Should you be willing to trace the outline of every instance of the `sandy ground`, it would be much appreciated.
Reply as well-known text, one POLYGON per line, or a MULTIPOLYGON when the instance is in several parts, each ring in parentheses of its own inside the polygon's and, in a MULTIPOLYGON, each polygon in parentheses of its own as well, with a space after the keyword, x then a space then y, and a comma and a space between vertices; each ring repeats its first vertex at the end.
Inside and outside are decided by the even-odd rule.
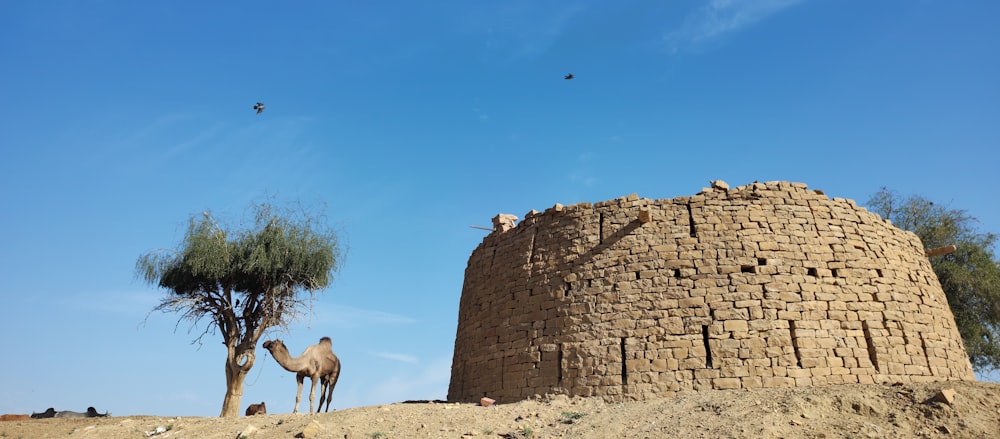
POLYGON ((355 408, 314 415, 275 414, 227 419, 214 418, 139 416, 80 419, 50 419, 0 422, 0 438, 240 438, 284 438, 301 437, 358 439, 433 438, 929 438, 1000 438, 1000 384, 975 382, 942 382, 900 385, 851 385, 804 389, 765 389, 703 392, 644 402, 608 403, 598 399, 550 397, 488 407, 466 403, 414 402, 355 408), (944 389, 953 389, 956 394, 951 404, 928 400, 944 389))

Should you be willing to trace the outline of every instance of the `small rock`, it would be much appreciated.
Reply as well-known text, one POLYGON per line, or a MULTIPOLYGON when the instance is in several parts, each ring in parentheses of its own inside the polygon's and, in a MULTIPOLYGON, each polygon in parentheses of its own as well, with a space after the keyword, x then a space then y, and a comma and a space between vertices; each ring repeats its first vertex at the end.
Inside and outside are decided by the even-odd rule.
POLYGON ((946 426, 942 425, 937 428, 938 431, 944 434, 948 434, 948 435, 952 434, 952 431, 946 426))
POLYGON ((487 397, 483 397, 480 401, 480 405, 484 407, 489 407, 495 404, 496 400, 487 397))
POLYGON ((944 403, 952 406, 957 392, 953 389, 943 389, 935 394, 935 395, 926 401, 924 403, 939 402, 944 403))
POLYGON ((313 420, 304 428, 302 432, 294 437, 307 439, 316 437, 325 429, 317 421, 313 420))
POLYGON ((248 425, 242 430, 237 432, 236 438, 250 437, 258 431, 258 428, 252 425, 248 425))
POLYGON ((713 189, 730 190, 730 187, 725 181, 721 180, 713 180, 709 183, 713 189))

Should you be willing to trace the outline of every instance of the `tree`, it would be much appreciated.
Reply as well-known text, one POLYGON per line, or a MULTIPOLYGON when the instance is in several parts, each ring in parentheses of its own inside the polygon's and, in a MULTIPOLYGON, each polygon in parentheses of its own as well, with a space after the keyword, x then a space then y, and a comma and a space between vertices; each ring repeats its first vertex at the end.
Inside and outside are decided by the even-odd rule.
POLYGON ((225 367, 227 388, 220 417, 238 417, 244 380, 254 364, 257 341, 268 328, 284 327, 306 312, 311 312, 316 292, 328 286, 335 271, 339 268, 340 252, 336 234, 322 227, 315 217, 301 211, 278 211, 268 204, 254 206, 254 224, 248 229, 229 233, 218 225, 208 212, 191 218, 184 238, 176 250, 156 250, 140 256, 136 264, 137 275, 145 281, 169 291, 152 311, 180 313, 180 321, 189 320, 195 327, 203 318, 210 321, 196 341, 218 330, 227 349, 227 357, 225 367))
POLYGON ((897 227, 911 231, 918 235, 926 248, 936 248, 954 244, 958 250, 947 255, 931 257, 930 261, 946 295, 973 367, 980 372, 986 372, 1000 368, 1000 265, 992 251, 998 237, 991 233, 981 233, 975 228, 976 219, 963 210, 949 209, 918 196, 903 199, 889 189, 883 188, 868 200, 868 208, 893 222, 897 227))

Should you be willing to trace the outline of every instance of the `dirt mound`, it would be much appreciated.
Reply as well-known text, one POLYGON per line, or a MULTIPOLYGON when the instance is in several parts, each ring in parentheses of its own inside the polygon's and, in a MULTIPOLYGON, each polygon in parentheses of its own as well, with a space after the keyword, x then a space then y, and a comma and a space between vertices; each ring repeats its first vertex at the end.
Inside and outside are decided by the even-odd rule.
POLYGON ((848 385, 831 387, 710 391, 642 402, 610 403, 590 398, 548 397, 485 408, 472 404, 422 402, 353 408, 319 415, 276 414, 228 419, 213 418, 136 416, 103 418, 21 420, 0 423, 0 437, 61 438, 248 438, 443 438, 494 437, 517 438, 609 438, 613 437, 684 438, 894 438, 946 437, 963 438, 1000 437, 1000 384, 976 382, 940 382, 902 385, 848 385), (950 403, 946 402, 950 392, 934 397, 948 388, 955 391, 950 403))

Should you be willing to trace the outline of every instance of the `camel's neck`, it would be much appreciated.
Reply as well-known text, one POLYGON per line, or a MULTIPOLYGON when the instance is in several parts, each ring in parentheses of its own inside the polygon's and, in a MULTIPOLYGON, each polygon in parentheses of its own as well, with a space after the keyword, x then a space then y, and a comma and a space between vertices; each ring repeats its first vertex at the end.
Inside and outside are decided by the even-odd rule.
POLYGON ((282 345, 271 350, 271 352, 276 361, 285 369, 290 372, 298 373, 307 368, 309 360, 302 356, 295 358, 291 357, 288 351, 282 345))

